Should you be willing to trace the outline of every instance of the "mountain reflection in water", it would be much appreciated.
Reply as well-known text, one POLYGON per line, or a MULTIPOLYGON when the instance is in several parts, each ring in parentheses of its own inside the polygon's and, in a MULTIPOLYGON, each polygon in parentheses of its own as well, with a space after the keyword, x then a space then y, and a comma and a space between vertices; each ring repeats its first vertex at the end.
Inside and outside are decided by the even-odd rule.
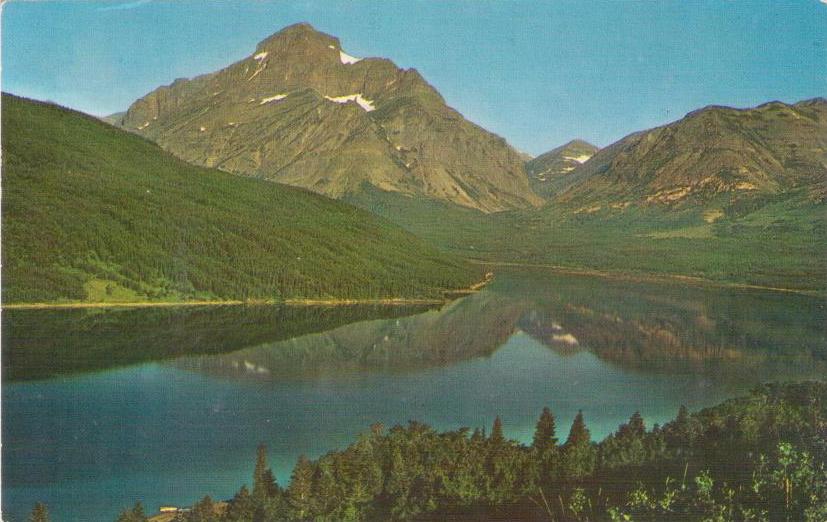
POLYGON ((815 297, 740 289, 697 287, 680 284, 644 283, 560 275, 538 270, 500 273, 494 283, 483 291, 448 304, 441 309, 404 317, 356 322, 325 331, 262 344, 221 355, 177 358, 174 366, 218 375, 264 379, 300 379, 343 376, 364 371, 408 371, 491 355, 520 330, 563 356, 586 350, 615 365, 648 372, 703 373, 716 380, 782 380, 827 371, 827 340, 823 326, 824 300, 815 297))

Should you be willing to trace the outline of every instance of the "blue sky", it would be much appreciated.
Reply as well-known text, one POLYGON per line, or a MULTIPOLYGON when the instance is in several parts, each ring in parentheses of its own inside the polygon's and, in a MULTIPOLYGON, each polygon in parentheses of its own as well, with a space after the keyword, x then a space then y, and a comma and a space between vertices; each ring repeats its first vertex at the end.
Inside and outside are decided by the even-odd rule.
POLYGON ((519 149, 537 154, 578 136, 603 147, 629 133, 675 120, 692 110, 708 104, 750 106, 777 99, 790 102, 827 94, 827 5, 820 0, 607 2, 578 0, 520 1, 378 1, 220 1, 186 0, 40 1, 10 0, 2 10, 2 90, 33 98, 46 99, 99 116, 118 111, 149 91, 174 79, 213 71, 250 54, 258 41, 287 25, 303 20, 341 39, 344 49, 354 56, 386 56, 402 67, 415 67, 466 117, 506 138, 519 149))

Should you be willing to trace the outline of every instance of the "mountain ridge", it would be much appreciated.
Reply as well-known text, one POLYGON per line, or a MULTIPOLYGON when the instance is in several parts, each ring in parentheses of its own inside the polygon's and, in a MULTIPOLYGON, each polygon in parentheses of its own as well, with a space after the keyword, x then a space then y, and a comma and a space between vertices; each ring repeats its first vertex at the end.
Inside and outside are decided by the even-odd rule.
POLYGON ((473 123, 445 104, 443 97, 414 69, 401 69, 386 58, 357 58, 346 54, 337 38, 317 31, 306 23, 291 25, 258 43, 253 54, 216 72, 162 86, 133 102, 119 124, 151 139, 173 154, 193 163, 298 186, 336 198, 359 191, 363 182, 391 192, 437 199, 488 212, 540 206, 543 201, 530 190, 521 155, 502 138, 473 123))
POLYGON ((706 201, 722 195, 731 199, 771 196, 799 188, 807 189, 815 200, 823 200, 827 191, 827 98, 813 98, 790 104, 774 100, 751 108, 739 108, 711 105, 687 113, 683 118, 661 126, 633 133, 602 149, 568 176, 555 201, 568 204, 610 202, 617 204, 679 204, 686 200, 706 201))

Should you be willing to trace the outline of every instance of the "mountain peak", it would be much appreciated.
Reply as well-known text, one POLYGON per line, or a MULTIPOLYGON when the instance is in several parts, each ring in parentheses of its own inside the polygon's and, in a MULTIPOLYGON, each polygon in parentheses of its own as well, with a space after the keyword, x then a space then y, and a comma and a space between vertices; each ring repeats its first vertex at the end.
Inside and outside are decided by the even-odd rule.
POLYGON ((133 103, 122 120, 125 127, 159 142, 170 151, 191 162, 307 188, 338 199, 360 192, 364 182, 383 191, 438 199, 489 212, 540 205, 542 201, 529 188, 521 159, 504 140, 465 120, 461 114, 447 106, 437 91, 414 69, 400 69, 390 60, 378 58, 361 59, 347 54, 336 37, 321 32, 303 22, 278 31, 258 44, 255 53, 221 70, 166 87, 160 87, 133 103))
POLYGON ((533 190, 538 194, 548 197, 555 193, 561 180, 577 169, 581 165, 590 159, 598 151, 597 147, 581 139, 574 139, 527 162, 525 166, 533 190))
POLYGON ((257 46, 257 52, 271 50, 275 48, 287 47, 294 48, 297 46, 307 46, 323 48, 332 45, 338 50, 340 48, 339 39, 335 37, 317 30, 310 24, 305 22, 301 22, 286 27, 282 29, 261 41, 257 46))

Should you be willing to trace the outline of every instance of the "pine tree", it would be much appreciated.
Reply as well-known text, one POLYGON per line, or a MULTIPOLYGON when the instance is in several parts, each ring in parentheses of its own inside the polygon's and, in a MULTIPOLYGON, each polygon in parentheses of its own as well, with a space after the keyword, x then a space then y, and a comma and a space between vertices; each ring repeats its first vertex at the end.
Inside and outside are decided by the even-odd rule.
POLYGON ((674 422, 676 426, 684 426, 688 424, 688 410, 686 406, 682 404, 679 408, 679 410, 674 422))
POLYGON ((29 522, 49 522, 49 517, 48 510, 43 503, 38 502, 35 505, 31 513, 29 518, 29 522))
POLYGON ((305 520, 309 516, 311 509, 312 481, 313 475, 313 467, 309 460, 302 454, 299 458, 291 476, 291 480, 286 492, 289 505, 294 519, 299 520, 305 520))
POLYGON ((210 496, 205 496, 203 499, 194 505, 188 517, 188 522, 217 522, 217 517, 215 511, 215 506, 210 496))
POLYGON ((280 489, 278 485, 275 477, 271 469, 267 468, 265 471, 262 479, 264 488, 267 498, 272 498, 280 493, 280 489))
POLYGON ((590 432, 586 427, 581 409, 579 410, 572 424, 568 438, 565 443, 565 446, 572 446, 591 442, 590 432))
POLYGON ((635 412, 630 418, 628 424, 621 428, 621 434, 636 437, 642 437, 645 433, 645 424, 640 412, 635 412))
POLYGON ((490 438, 491 442, 498 445, 503 443, 505 440, 503 433, 502 423, 501 419, 498 415, 495 419, 492 429, 492 432, 490 438))
POLYGON ((557 442, 555 420, 553 415, 548 407, 545 407, 537 423, 532 446, 542 453, 556 446, 557 442))
POLYGON ((475 428, 470 438, 471 442, 480 442, 484 440, 485 436, 484 429, 482 429, 478 427, 479 428, 475 428))
POLYGON ((585 424, 582 411, 578 411, 573 423, 567 440, 563 447, 562 470, 562 474, 566 477, 572 479, 577 479, 582 478, 590 474, 594 469, 596 461, 596 453, 591 441, 590 433, 585 424))
POLYGON ((233 498, 228 507, 225 519, 228 522, 239 522, 251 520, 254 510, 254 502, 246 485, 243 485, 233 498))
POLYGON ((139 501, 137 501, 132 510, 132 514, 134 522, 145 522, 147 519, 142 503, 139 501))
POLYGON ((257 457, 253 475, 253 489, 252 496, 259 501, 267 498, 268 489, 265 482, 266 478, 265 476, 267 469, 267 448, 265 444, 260 444, 257 449, 257 457))

